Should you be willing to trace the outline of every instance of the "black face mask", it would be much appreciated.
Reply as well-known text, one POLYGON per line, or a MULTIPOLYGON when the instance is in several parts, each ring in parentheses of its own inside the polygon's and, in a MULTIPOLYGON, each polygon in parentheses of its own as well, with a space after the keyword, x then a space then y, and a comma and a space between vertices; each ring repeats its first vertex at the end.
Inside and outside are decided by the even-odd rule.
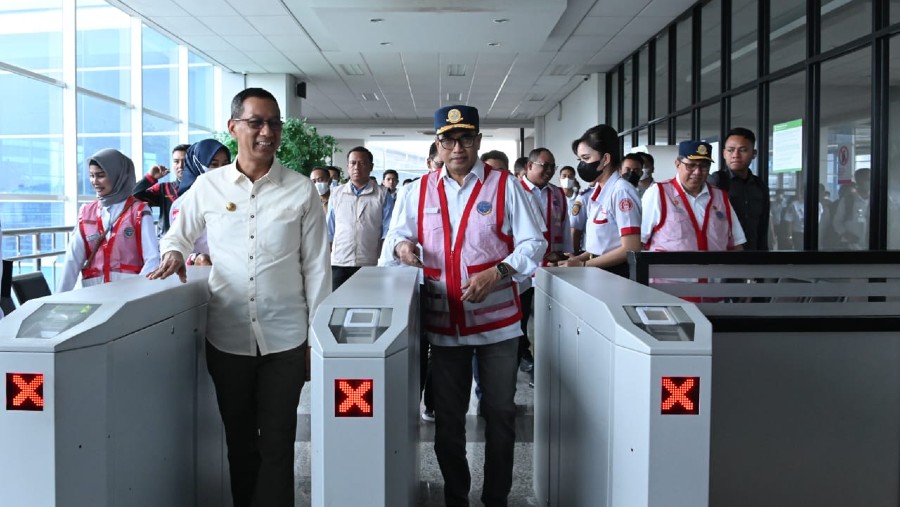
POLYGON ((632 171, 628 173, 627 181, 636 187, 638 185, 642 173, 640 172, 632 171))
POLYGON ((578 176, 583 180, 588 183, 595 181, 600 175, 602 171, 600 167, 601 161, 599 160, 594 162, 587 162, 583 161, 579 162, 577 169, 578 176))

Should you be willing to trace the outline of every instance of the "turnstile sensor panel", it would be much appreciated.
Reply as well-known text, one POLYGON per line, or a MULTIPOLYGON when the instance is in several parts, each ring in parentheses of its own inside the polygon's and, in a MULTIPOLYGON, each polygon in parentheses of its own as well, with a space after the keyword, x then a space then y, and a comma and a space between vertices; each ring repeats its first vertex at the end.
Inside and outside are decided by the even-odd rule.
POLYGON ((624 306, 624 310, 634 324, 658 341, 694 341, 695 326, 693 322, 681 306, 624 306))
POLYGON ((44 304, 23 320, 16 338, 28 338, 51 339, 84 321, 101 306, 96 304, 66 303, 59 303, 55 304, 44 304))

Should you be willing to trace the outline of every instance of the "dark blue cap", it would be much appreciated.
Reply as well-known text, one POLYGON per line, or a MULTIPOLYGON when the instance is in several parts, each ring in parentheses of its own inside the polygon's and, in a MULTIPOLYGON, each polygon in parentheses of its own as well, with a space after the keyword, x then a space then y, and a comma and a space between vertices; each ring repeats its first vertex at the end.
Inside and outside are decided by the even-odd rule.
POLYGON ((462 105, 453 105, 441 108, 436 111, 434 117, 434 124, 436 136, 454 129, 470 130, 475 132, 479 132, 479 119, 478 110, 474 107, 462 105))
POLYGON ((706 160, 714 163, 712 156, 712 148, 710 144, 704 141, 699 141, 689 140, 679 143, 679 158, 686 158, 692 160, 706 160))

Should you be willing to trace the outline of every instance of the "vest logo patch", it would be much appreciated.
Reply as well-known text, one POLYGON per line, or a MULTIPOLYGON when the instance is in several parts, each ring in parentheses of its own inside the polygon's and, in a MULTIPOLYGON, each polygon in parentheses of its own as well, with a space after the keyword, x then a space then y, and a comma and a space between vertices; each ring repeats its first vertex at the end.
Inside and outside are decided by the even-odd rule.
POLYGON ((631 199, 626 197, 619 201, 618 207, 621 211, 626 213, 634 209, 635 204, 631 199))
POLYGON ((124 229, 124 234, 126 238, 130 238, 134 236, 135 232, 134 228, 129 226, 124 229))
POLYGON ((100 238, 102 236, 98 233, 96 233, 87 236, 86 239, 88 242, 92 242, 100 238))
POLYGON ((487 201, 482 201, 476 204, 476 208, 477 212, 482 215, 489 215, 493 210, 491 202, 487 201))
POLYGON ((581 201, 577 201, 573 204, 571 212, 573 216, 577 216, 580 212, 582 205, 581 201))

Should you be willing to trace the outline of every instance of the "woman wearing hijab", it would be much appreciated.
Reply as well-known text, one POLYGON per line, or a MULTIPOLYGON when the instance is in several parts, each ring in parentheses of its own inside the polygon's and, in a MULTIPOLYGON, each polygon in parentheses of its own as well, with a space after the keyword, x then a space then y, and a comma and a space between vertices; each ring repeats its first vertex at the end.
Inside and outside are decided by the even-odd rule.
POLYGON ((159 249, 154 222, 149 207, 132 197, 131 193, 136 181, 134 163, 126 156, 115 149, 103 149, 88 159, 90 181, 96 192, 98 199, 82 206, 79 212, 78 228, 68 244, 62 278, 56 291, 61 292, 73 290, 80 274, 84 287, 149 273, 159 266, 159 249))
MULTIPOLYGON (((184 202, 183 198, 198 177, 206 172, 230 164, 230 154, 227 147, 215 139, 205 139, 190 146, 186 153, 182 178, 178 190, 179 198, 173 203, 170 213, 170 224, 174 222, 184 202)), ((195 241, 194 252, 188 258, 185 264, 211 265, 211 261, 205 232, 195 241)))

